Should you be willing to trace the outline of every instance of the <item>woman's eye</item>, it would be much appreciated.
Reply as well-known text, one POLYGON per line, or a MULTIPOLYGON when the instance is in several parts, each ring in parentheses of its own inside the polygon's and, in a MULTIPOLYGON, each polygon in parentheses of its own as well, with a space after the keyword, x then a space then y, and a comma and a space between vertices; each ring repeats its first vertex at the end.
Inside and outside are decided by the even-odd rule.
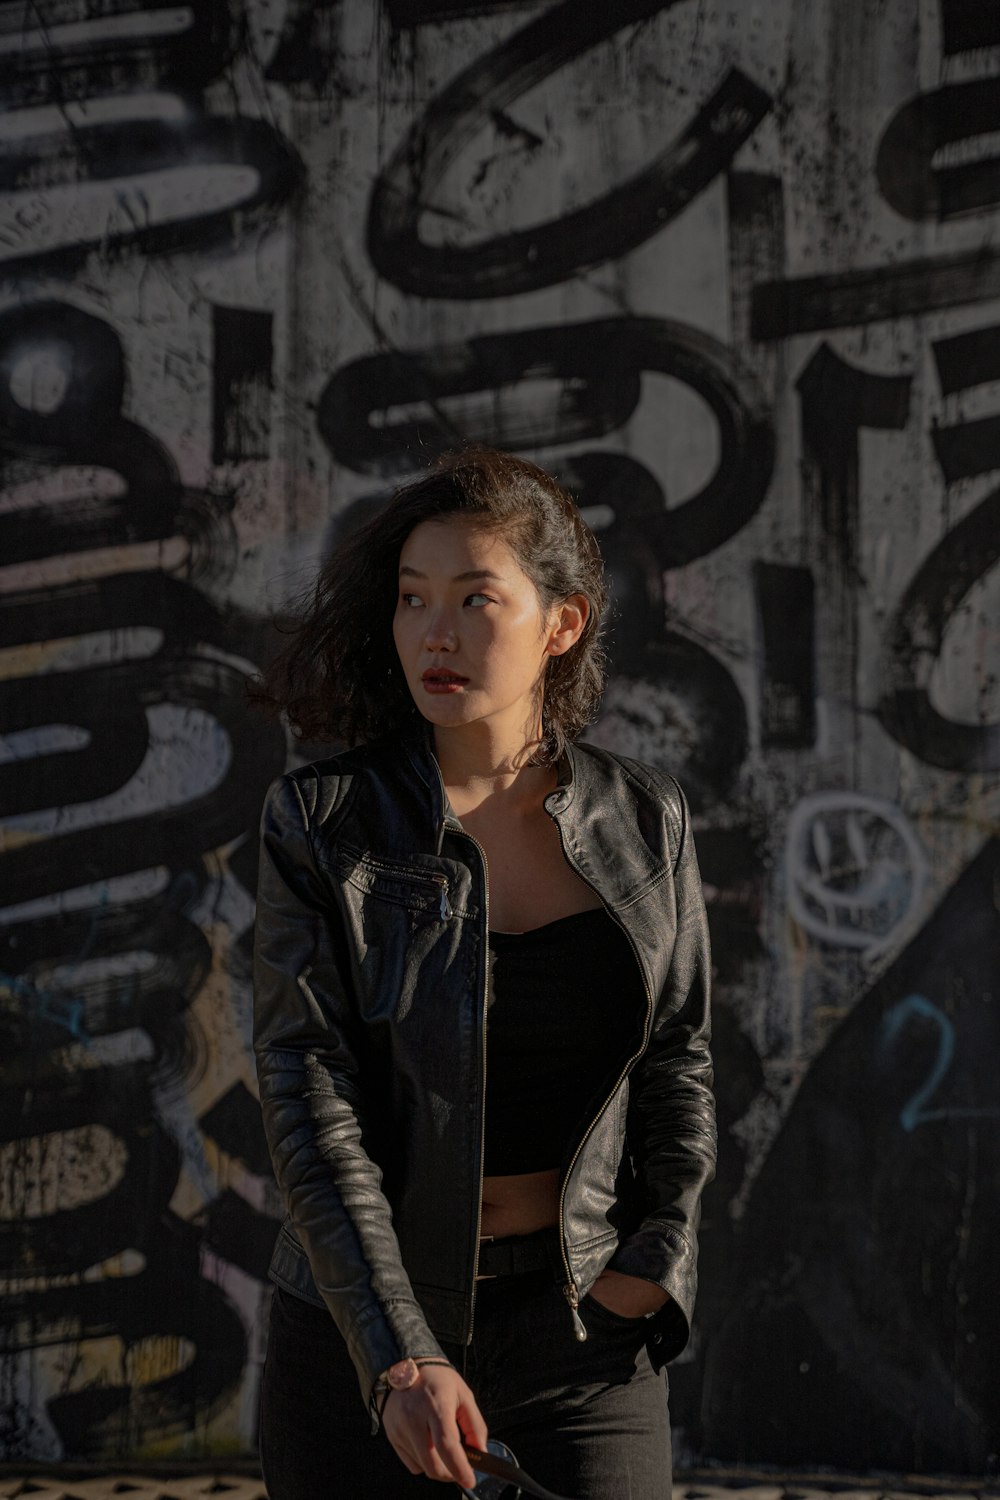
POLYGON ((412 608, 416 608, 421 606, 422 602, 417 594, 403 593, 401 596, 401 602, 405 607, 412 608))
POLYGON ((472 603, 478 606, 492 602, 489 596, 479 593, 467 596, 466 601, 467 604, 472 603))

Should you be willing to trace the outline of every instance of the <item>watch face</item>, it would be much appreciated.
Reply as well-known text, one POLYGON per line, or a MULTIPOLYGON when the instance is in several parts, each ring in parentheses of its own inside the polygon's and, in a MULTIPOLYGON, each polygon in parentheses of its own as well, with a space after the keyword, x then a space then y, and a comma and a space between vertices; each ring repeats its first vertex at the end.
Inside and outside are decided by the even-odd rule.
POLYGON ((419 1376, 419 1369, 413 1359, 406 1359, 393 1365, 387 1372, 387 1381, 392 1388, 397 1390, 406 1389, 413 1385, 419 1376))

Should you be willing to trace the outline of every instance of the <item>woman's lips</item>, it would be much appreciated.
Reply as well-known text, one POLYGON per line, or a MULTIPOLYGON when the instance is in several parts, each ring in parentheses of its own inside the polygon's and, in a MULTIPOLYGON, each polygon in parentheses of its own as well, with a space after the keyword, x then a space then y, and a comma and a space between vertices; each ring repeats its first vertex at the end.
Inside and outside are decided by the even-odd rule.
POLYGON ((436 669, 432 668, 426 670, 422 675, 422 681, 425 691, 432 694, 445 694, 457 692, 467 683, 468 679, 447 669, 436 669))

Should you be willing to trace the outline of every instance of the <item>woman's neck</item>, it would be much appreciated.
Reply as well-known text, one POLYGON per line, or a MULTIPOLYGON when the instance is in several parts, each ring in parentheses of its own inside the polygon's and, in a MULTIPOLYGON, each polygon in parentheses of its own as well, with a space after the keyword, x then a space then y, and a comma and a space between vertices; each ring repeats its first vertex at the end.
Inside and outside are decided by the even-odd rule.
POLYGON ((539 749, 540 740, 502 743, 485 735, 470 736, 457 731, 434 729, 435 753, 452 806, 459 817, 478 808, 488 801, 504 802, 510 806, 529 801, 534 802, 550 790, 554 784, 554 772, 550 766, 532 764, 532 755, 539 749))

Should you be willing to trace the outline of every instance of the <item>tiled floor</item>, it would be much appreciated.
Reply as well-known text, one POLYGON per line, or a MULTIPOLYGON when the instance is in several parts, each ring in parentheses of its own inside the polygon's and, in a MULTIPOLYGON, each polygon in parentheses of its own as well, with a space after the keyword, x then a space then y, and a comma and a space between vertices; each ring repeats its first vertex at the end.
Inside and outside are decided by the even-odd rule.
POLYGON ((956 1487, 938 1487, 930 1480, 867 1482, 857 1476, 810 1476, 794 1480, 784 1477, 763 1483, 734 1475, 721 1482, 699 1482, 675 1480, 673 1491, 674 1500, 986 1500, 1000 1494, 1000 1489, 985 1484, 956 1487))
POLYGON ((75 1478, 37 1474, 0 1477, 0 1500, 12 1500, 30 1496, 34 1500, 180 1500, 201 1500, 207 1496, 217 1500, 268 1500, 260 1477, 220 1474, 187 1475, 183 1477, 157 1478, 128 1472, 97 1477, 75 1478))
MULTIPOLYGON (((1000 1500, 1000 1481, 941 1481, 917 1477, 891 1480, 837 1475, 788 1475, 768 1477, 750 1473, 714 1471, 702 1477, 694 1475, 675 1478, 673 1500, 777 1500, 1000 1500)), ((173 1475, 123 1472, 108 1474, 76 1470, 57 1473, 0 1471, 0 1500, 18 1500, 30 1496, 34 1500, 204 1500, 268 1500, 260 1478, 250 1473, 210 1473, 173 1475)))

